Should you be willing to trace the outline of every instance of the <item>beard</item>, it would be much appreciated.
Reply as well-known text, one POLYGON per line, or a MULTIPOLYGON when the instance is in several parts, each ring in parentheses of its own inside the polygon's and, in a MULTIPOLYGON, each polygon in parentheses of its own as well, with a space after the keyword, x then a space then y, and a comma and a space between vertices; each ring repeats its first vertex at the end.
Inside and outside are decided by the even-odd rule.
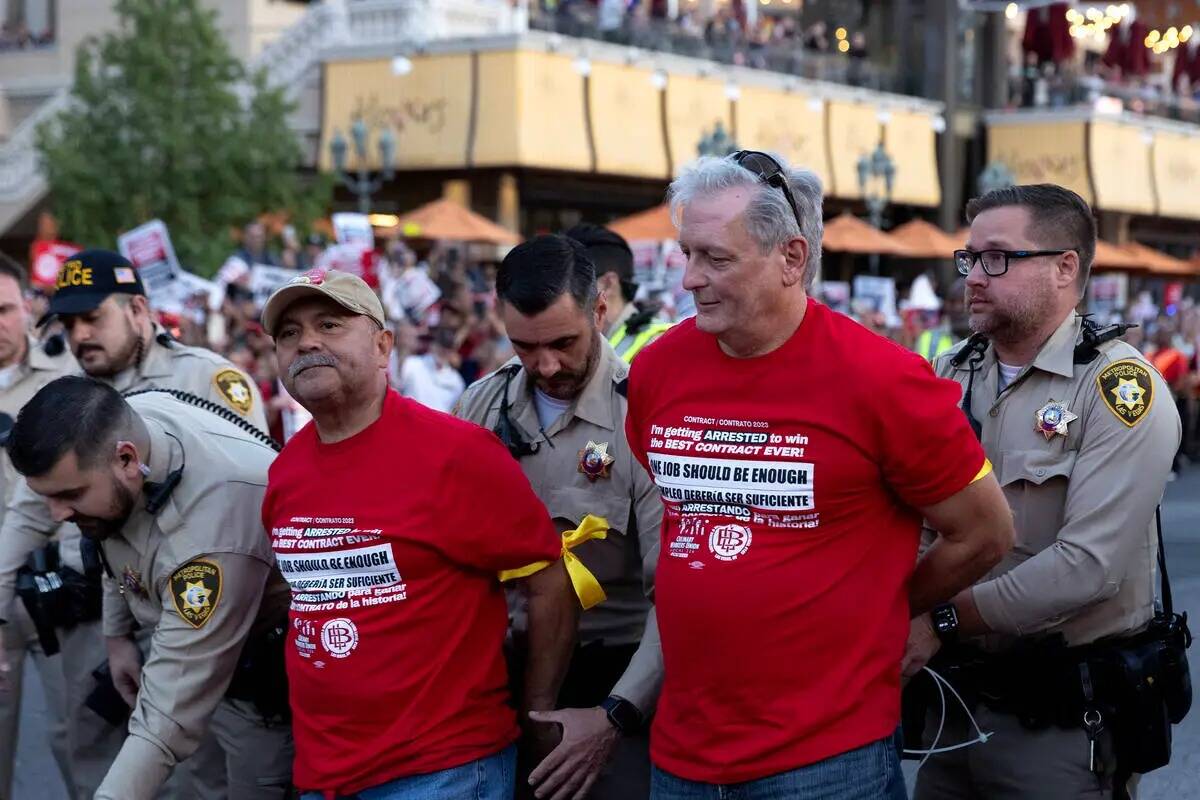
POLYGON ((549 379, 537 378, 536 385, 544 392, 552 397, 562 400, 571 400, 581 394, 592 375, 599 359, 600 349, 600 336, 598 330, 594 327, 590 329, 591 343, 585 362, 578 369, 561 369, 549 379))
POLYGON ((1019 343, 1038 331, 1053 310, 1054 300, 1052 292, 1047 286, 1045 291, 1039 291, 1034 287, 1024 294, 1010 300, 1006 306, 1002 307, 993 303, 988 311, 981 313, 969 312, 969 327, 972 333, 982 333, 994 341, 1005 343, 1019 343))
POLYGON ((110 353, 104 346, 92 344, 83 344, 73 348, 73 353, 82 366, 85 363, 82 356, 90 351, 104 353, 107 357, 104 363, 93 367, 83 366, 89 377, 100 378, 112 378, 140 361, 140 352, 144 345, 132 320, 125 316, 126 339, 110 353))
POLYGON ((104 541, 121 531, 133 510, 135 499, 133 492, 113 479, 113 497, 109 511, 104 517, 94 517, 76 514, 67 520, 79 527, 83 535, 95 541, 104 541))

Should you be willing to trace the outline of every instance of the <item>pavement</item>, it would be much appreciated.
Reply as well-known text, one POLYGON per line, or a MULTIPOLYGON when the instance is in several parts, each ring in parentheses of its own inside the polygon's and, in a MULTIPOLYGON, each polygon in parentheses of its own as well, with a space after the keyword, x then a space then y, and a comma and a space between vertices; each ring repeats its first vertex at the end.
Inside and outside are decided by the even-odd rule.
MULTIPOLYGON (((1188 611, 1193 631, 1200 637, 1200 465, 1193 465, 1168 486, 1163 511, 1164 535, 1176 609, 1188 611)), ((67 795, 46 742, 47 715, 44 695, 37 679, 37 672, 30 663, 27 667, 13 800, 67 800, 67 795)), ((1174 729, 1173 758, 1169 765, 1142 778, 1137 800, 1181 800, 1185 798, 1200 798, 1200 647, 1199 643, 1189 651, 1193 685, 1197 687, 1197 701, 1188 717, 1174 729)), ((916 762, 904 762, 910 777, 916 762)))

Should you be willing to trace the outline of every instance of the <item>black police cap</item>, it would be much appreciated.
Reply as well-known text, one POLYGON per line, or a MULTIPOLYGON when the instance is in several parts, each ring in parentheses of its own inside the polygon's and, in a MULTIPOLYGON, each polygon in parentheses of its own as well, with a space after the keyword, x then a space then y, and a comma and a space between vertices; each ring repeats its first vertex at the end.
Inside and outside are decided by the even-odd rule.
POLYGON ((39 320, 38 325, 43 325, 56 315, 85 313, 95 309, 111 294, 146 295, 139 273, 126 258, 112 251, 93 249, 77 253, 64 262, 57 275, 55 292, 51 299, 47 313, 39 320))

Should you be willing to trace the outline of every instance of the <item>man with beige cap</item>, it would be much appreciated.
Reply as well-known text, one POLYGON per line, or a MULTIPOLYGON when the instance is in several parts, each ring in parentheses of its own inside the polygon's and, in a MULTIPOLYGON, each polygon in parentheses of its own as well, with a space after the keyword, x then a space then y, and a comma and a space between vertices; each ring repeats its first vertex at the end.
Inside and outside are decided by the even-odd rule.
POLYGON ((517 719, 509 705, 502 645, 508 624, 505 597, 496 574, 541 561, 545 566, 524 580, 529 596, 529 653, 522 712, 552 709, 572 649, 578 609, 561 557, 562 546, 553 523, 516 464, 491 432, 405 399, 387 386, 386 370, 393 343, 379 299, 361 279, 338 271, 313 270, 290 281, 271 296, 263 310, 263 326, 274 338, 281 377, 289 393, 313 415, 313 423, 295 434, 271 467, 262 515, 282 572, 292 588, 287 664, 296 748, 295 783, 304 798, 344 797, 363 792, 389 800, 463 796, 507 800, 513 795, 517 719))

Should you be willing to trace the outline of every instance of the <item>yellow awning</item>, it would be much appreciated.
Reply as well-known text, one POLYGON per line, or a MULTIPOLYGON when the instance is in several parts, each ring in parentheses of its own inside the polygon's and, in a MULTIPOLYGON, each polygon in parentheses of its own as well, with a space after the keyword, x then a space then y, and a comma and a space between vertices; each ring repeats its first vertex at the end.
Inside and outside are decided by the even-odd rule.
POLYGON ((1151 164, 1150 139, 1143 128, 1106 121, 1096 121, 1089 124, 1089 165, 1095 193, 1095 205, 1102 210, 1154 215, 1157 209, 1151 164))
POLYGON ((588 136, 583 77, 575 68, 574 60, 566 55, 531 51, 485 52, 478 55, 478 108, 472 166, 524 166, 577 171, 589 171, 593 168, 588 136))
POLYGON ((884 127, 884 146, 895 163, 896 172, 892 203, 932 207, 938 206, 941 201, 940 182, 937 163, 936 136, 932 115, 928 113, 904 111, 892 111, 884 127))
POLYGON ((357 167, 349 128, 359 117, 368 125, 370 143, 367 154, 367 168, 377 169, 381 166, 377 142, 380 133, 388 127, 396 139, 396 166, 403 168, 461 167, 467 159, 471 104, 471 54, 461 53, 412 57, 408 74, 396 74, 390 58, 329 63, 324 70, 322 112, 322 145, 317 159, 321 170, 332 170, 329 144, 336 129, 350 144, 348 155, 351 167, 357 167))
POLYGON ((596 170, 601 173, 665 179, 671 177, 665 145, 662 109, 662 92, 652 82, 653 72, 647 69, 601 62, 592 63, 588 86, 591 124, 596 155, 596 170))
POLYGON ((873 152, 881 141, 882 131, 875 106, 837 101, 830 101, 827 106, 827 137, 831 166, 832 183, 827 188, 827 194, 844 198, 860 198, 861 193, 858 181, 857 163, 860 158, 873 152))
POLYGON ((1200 140, 1182 133, 1160 131, 1155 133, 1151 159, 1159 213, 1163 216, 1191 219, 1200 219, 1200 140))
POLYGON ((788 161, 791 166, 805 168, 815 173, 827 189, 830 185, 829 161, 825 130, 825 114, 823 102, 803 95, 755 87, 742 88, 735 104, 737 143, 742 148, 777 153, 788 161))
POLYGON ((678 173, 680 167, 698 157, 698 145, 704 137, 712 134, 716 123, 721 122, 727 135, 732 136, 730 105, 724 82, 714 79, 672 74, 668 78, 666 90, 666 110, 667 136, 672 173, 678 173))
POLYGON ((1094 203, 1088 171, 1087 122, 1079 121, 1065 122, 1008 122, 993 124, 988 128, 988 162, 1000 161, 1011 170, 1018 184, 1043 183, 1055 183, 1075 191, 1088 203, 1094 203))

